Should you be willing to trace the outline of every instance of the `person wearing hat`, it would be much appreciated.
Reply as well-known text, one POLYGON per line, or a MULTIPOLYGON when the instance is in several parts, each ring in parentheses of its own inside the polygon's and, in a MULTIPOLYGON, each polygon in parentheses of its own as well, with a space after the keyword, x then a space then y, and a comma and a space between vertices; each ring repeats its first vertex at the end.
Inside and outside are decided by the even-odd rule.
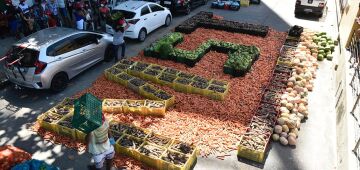
POLYGON ((119 58, 118 57, 118 50, 121 46, 121 56, 120 60, 125 58, 125 45, 124 36, 125 32, 129 26, 129 25, 125 19, 120 13, 117 14, 113 16, 112 17, 114 21, 113 29, 115 30, 113 37, 113 47, 115 58, 115 62, 117 62, 119 58))
POLYGON ((94 161, 95 165, 91 166, 89 166, 89 169, 94 169, 99 170, 103 168, 103 165, 106 160, 106 169, 109 170, 111 169, 113 164, 113 160, 115 153, 113 145, 115 144, 115 142, 109 129, 109 123, 105 118, 103 114, 102 116, 102 125, 88 134, 86 135, 87 151, 92 154, 92 157, 94 161))

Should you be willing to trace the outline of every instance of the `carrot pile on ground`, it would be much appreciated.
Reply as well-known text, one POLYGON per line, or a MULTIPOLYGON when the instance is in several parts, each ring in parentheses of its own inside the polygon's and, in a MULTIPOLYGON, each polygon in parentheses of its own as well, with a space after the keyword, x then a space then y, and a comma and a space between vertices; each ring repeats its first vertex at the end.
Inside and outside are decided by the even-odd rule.
MULTIPOLYGON (((146 57, 141 53, 136 57, 131 58, 130 60, 154 63, 199 75, 210 79, 211 78, 221 79, 230 82, 230 87, 228 95, 224 101, 215 101, 199 95, 178 92, 168 87, 156 86, 174 95, 175 95, 175 104, 166 114, 165 118, 146 117, 128 114, 124 115, 123 114, 113 115, 114 119, 146 128, 165 136, 179 139, 197 145, 202 156, 207 156, 213 154, 220 156, 227 155, 229 151, 236 149, 236 144, 239 140, 241 135, 245 132, 246 128, 257 108, 261 99, 262 91, 265 87, 270 79, 274 68, 279 51, 286 37, 286 33, 277 31, 270 29, 268 36, 264 38, 245 34, 241 34, 209 29, 199 28, 191 34, 184 36, 184 41, 176 47, 188 50, 193 50, 209 39, 214 39, 246 45, 253 45, 260 48, 260 57, 253 65, 251 71, 243 77, 233 78, 229 75, 223 73, 223 66, 227 58, 227 54, 220 53, 213 51, 208 53, 193 67, 188 67, 183 64, 168 60, 162 60, 150 57, 146 57)), ((89 92, 102 99, 108 98, 129 99, 144 99, 142 96, 116 83, 107 80, 104 76, 100 76, 93 84, 92 86, 76 95, 78 97, 87 92, 89 92)))

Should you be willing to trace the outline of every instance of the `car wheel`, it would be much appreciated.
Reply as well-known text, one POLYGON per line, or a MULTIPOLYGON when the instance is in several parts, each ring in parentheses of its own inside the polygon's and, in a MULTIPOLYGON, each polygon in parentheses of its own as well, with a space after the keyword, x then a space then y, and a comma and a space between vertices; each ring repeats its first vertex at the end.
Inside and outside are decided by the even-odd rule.
POLYGON ((188 15, 190 14, 191 10, 191 5, 189 3, 186 7, 186 9, 185 14, 188 15))
POLYGON ((53 78, 51 82, 51 86, 50 89, 54 92, 60 92, 67 88, 68 82, 69 80, 67 75, 64 73, 59 73, 57 74, 53 77, 53 78))
POLYGON ((146 35, 147 33, 145 28, 142 28, 139 33, 138 38, 139 41, 141 42, 145 41, 146 37, 146 35))
POLYGON ((110 62, 114 57, 114 54, 112 54, 112 47, 113 49, 112 45, 108 45, 105 51, 104 57, 104 61, 106 62, 110 62))
POLYGON ((171 17, 168 15, 166 18, 165 22, 165 26, 168 27, 171 23, 171 17))

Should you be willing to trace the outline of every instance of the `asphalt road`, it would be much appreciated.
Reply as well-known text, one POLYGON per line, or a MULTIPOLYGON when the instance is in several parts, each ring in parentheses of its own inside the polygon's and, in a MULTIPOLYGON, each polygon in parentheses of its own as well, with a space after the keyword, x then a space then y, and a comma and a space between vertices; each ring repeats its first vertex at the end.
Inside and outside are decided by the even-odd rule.
MULTIPOLYGON (((71 96, 88 87, 95 81, 97 77, 103 73, 104 70, 114 64, 112 63, 101 62, 73 79, 66 90, 60 93, 55 94, 45 91, 18 88, 14 85, 10 85, 0 90, 0 146, 6 144, 11 144, 20 147, 33 154, 33 158, 45 160, 63 169, 85 169, 91 159, 89 154, 85 153, 79 153, 69 149, 64 146, 46 142, 34 133, 28 130, 29 125, 36 121, 36 117, 53 106, 65 97, 71 96), (69 155, 74 155, 76 159, 72 160, 67 159, 69 155)), ((211 11, 229 20, 267 25, 279 31, 286 31, 289 27, 289 23, 302 25, 306 24, 310 27, 319 28, 326 25, 324 21, 312 20, 295 19, 292 12, 294 8, 295 0, 288 1, 278 0, 263 0, 261 5, 255 5, 248 7, 243 7, 238 11, 215 10, 210 8, 210 2, 205 6, 198 7, 188 16, 181 15, 175 16, 170 27, 159 29, 149 35, 145 42, 141 43, 130 40, 127 41, 126 57, 134 56, 147 46, 152 42, 169 32, 178 24, 200 11, 211 11)), ((213 158, 200 158, 195 169, 250 169, 264 168, 263 164, 258 167, 248 165, 239 162, 234 155, 223 162, 213 158)), ((264 169, 297 169, 301 167, 298 160, 287 162, 286 160, 301 156, 297 155, 288 157, 282 154, 295 151, 280 148, 276 149, 279 146, 274 146, 277 152, 272 152, 276 155, 270 155, 264 169), (281 158, 282 162, 276 162, 281 158)), ((13 39, 0 40, 0 54, 5 53, 5 49, 11 45, 13 39)), ((328 157, 325 159, 334 159, 328 157)), ((237 154, 234 151, 233 155, 237 154)))

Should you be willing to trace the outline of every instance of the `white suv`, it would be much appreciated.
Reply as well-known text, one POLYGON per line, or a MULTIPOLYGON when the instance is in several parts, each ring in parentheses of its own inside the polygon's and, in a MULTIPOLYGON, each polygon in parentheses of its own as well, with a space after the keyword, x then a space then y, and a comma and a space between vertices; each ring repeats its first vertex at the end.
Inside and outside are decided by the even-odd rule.
MULTIPOLYGON (((161 6, 155 3, 142 1, 126 1, 115 7, 112 11, 112 13, 120 12, 124 15, 126 20, 131 26, 125 31, 125 37, 133 39, 137 39, 142 42, 146 39, 147 34, 164 25, 169 26, 172 20, 172 16, 170 11, 168 9, 161 6)), ((113 35, 114 31, 113 28, 109 25, 106 25, 106 32, 113 35)))

